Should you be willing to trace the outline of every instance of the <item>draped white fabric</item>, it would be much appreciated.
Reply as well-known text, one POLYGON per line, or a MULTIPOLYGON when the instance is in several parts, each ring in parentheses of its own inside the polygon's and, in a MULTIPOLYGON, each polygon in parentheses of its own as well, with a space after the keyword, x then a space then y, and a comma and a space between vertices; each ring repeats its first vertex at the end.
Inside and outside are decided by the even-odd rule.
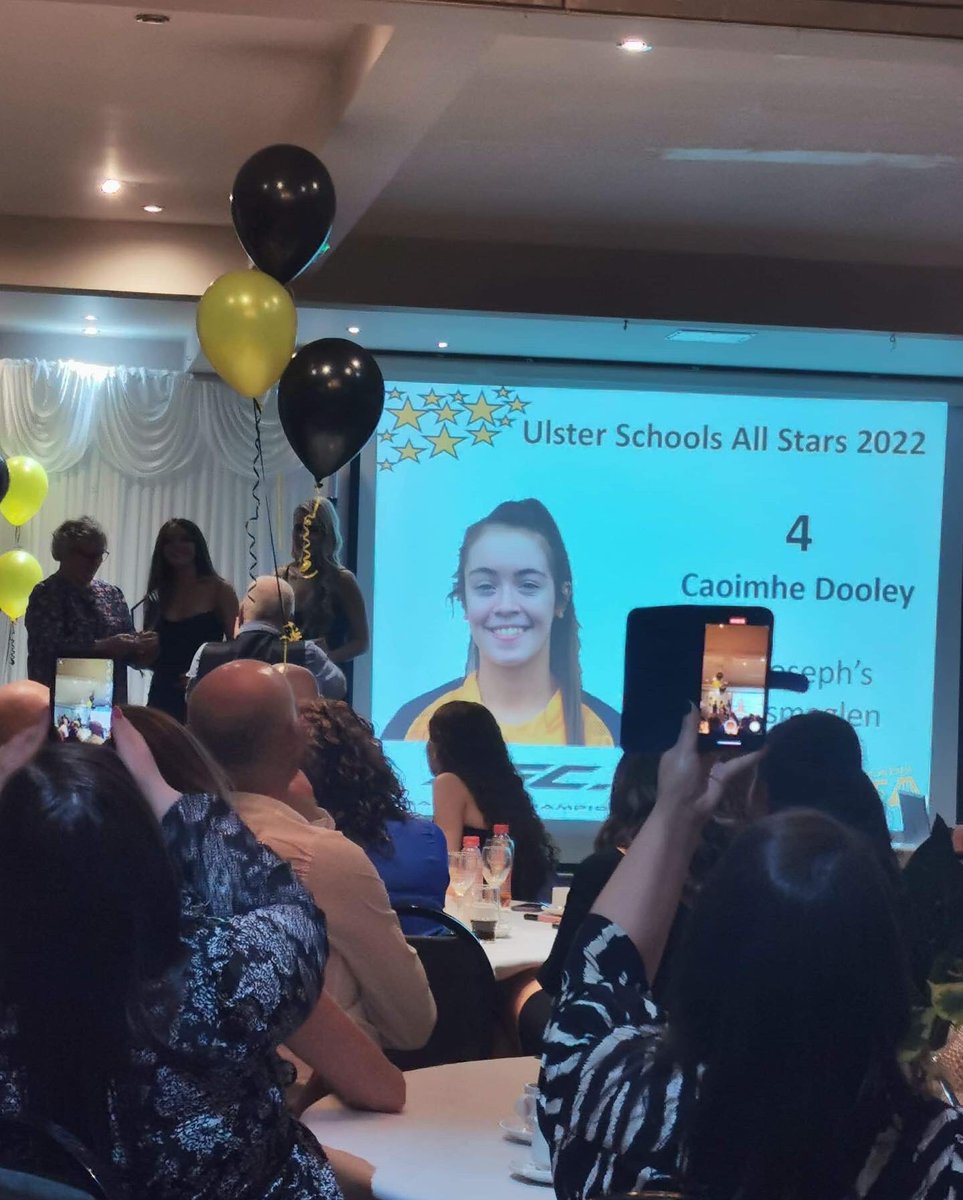
MULTIPOLYGON (((196 521, 208 539, 215 566, 241 592, 246 585, 250 561, 244 523, 252 513, 254 423, 252 407, 218 382, 198 381, 183 373, 124 368, 102 368, 70 363, 0 360, 0 451, 7 456, 26 454, 38 460, 49 473, 50 491, 41 512, 21 529, 20 545, 38 558, 46 574, 56 568, 49 554, 51 532, 65 518, 88 514, 99 520, 107 532, 110 553, 101 570, 101 577, 120 586, 132 605, 145 593, 150 556, 158 528, 168 519, 179 515, 196 521)), ((265 404, 261 425, 265 472, 255 550, 259 574, 272 571, 266 504, 270 507, 279 563, 289 558, 291 513, 296 503, 311 496, 313 481, 286 444, 273 396, 265 404)), ((7 654, 0 665, 0 683, 26 674, 26 641, 21 622, 16 622, 13 667, 7 654)), ((0 553, 15 545, 15 531, 0 519, 0 553)), ((131 700, 139 699, 138 675, 130 672, 131 700)))

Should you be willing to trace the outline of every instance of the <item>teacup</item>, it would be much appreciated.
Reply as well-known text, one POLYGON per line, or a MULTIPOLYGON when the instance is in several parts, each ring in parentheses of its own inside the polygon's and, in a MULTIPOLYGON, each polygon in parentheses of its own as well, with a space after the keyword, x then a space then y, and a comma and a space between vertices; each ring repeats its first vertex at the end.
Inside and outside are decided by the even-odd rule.
POLYGON ((536 1118, 536 1111, 538 1095, 538 1086, 533 1084, 526 1084, 523 1093, 515 1103, 515 1111, 521 1120, 526 1132, 533 1133, 537 1123, 536 1118))

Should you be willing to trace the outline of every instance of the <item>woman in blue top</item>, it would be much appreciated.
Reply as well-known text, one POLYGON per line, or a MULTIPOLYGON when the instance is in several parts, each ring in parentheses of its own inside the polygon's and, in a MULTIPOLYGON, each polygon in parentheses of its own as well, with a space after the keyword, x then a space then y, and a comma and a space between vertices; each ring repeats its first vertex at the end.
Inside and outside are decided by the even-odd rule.
POLYGON ((393 906, 412 903, 442 909, 449 881, 446 839, 437 824, 413 814, 403 787, 384 754, 380 740, 375 737, 372 726, 343 701, 321 700, 305 714, 312 731, 312 751, 304 770, 311 783, 317 803, 331 814, 339 831, 364 849, 383 881, 393 906))

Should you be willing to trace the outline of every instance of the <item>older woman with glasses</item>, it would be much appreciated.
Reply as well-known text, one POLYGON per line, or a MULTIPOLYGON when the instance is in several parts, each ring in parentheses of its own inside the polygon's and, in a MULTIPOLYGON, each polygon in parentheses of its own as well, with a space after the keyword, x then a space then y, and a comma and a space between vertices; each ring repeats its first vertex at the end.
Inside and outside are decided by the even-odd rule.
POLYGON ((144 666, 156 651, 156 634, 135 634, 130 611, 120 588, 94 578, 108 553, 105 532, 96 520, 86 516, 64 522, 53 532, 51 552, 60 569, 33 589, 24 618, 28 637, 28 677, 52 689, 58 657, 108 656, 115 661, 114 702, 125 703, 127 694, 126 665, 144 666))

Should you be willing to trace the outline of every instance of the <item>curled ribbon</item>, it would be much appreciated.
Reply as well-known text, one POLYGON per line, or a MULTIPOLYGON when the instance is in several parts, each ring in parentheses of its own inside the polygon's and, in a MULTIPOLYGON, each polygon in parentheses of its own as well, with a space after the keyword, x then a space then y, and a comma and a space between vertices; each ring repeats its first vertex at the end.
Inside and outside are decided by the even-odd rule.
POLYGON ((302 529, 301 557, 298 567, 301 578, 305 580, 315 578, 318 573, 312 562, 311 551, 311 529, 320 507, 320 489, 316 488, 314 500, 311 510, 306 514, 302 529))

